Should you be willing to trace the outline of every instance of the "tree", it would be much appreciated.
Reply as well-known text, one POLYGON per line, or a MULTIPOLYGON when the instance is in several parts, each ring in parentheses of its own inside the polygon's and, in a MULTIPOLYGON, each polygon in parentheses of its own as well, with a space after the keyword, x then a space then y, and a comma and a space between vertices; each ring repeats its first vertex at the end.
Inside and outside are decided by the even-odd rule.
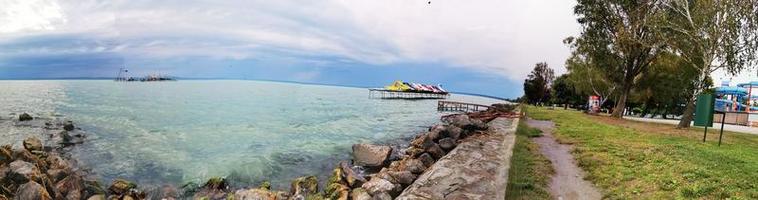
POLYGON ((720 68, 734 75, 747 68, 755 65, 758 48, 758 3, 753 0, 662 0, 661 5, 666 11, 660 23, 663 35, 667 38, 666 42, 674 53, 681 56, 683 60, 699 74, 697 78, 690 82, 690 87, 694 88, 687 97, 686 109, 678 125, 679 128, 689 127, 693 116, 696 96, 708 88, 710 79, 709 75, 720 68))
POLYGON ((556 78, 551 87, 552 91, 553 103, 564 104, 564 109, 568 107, 568 105, 573 105, 582 104, 583 100, 582 96, 578 93, 573 83, 569 79, 569 74, 564 74, 556 78))
POLYGON ((550 95, 550 87, 554 79, 554 73, 553 69, 549 68, 546 62, 536 63, 534 70, 528 76, 528 77, 524 82, 524 91, 528 102, 534 104, 539 103, 543 103, 549 99, 550 95))
POLYGON ((614 84, 619 86, 618 90, 619 94, 615 107, 611 116, 620 118, 623 114, 630 91, 634 88, 640 75, 647 71, 649 64, 658 54, 662 48, 659 35, 656 31, 654 20, 661 12, 655 0, 578 0, 578 4, 573 11, 579 16, 578 21, 582 26, 582 33, 577 42, 580 51, 587 56, 591 63, 597 64, 596 68, 614 84))
POLYGON ((698 71, 686 65, 681 56, 668 52, 663 52, 652 62, 649 70, 646 74, 640 78, 638 86, 633 93, 632 100, 642 104, 643 107, 642 112, 643 116, 648 113, 652 112, 653 117, 658 113, 665 118, 667 114, 681 114, 686 103, 686 99, 693 89, 689 83, 696 79, 698 75, 698 71))
POLYGON ((577 45, 576 38, 570 37, 563 41, 572 49, 572 55, 566 62, 566 66, 568 71, 567 75, 568 79, 574 86, 578 93, 586 98, 590 95, 595 95, 600 97, 600 106, 604 105, 607 100, 614 95, 618 87, 612 83, 600 68, 602 67, 595 63, 586 57, 586 52, 582 52, 577 45))

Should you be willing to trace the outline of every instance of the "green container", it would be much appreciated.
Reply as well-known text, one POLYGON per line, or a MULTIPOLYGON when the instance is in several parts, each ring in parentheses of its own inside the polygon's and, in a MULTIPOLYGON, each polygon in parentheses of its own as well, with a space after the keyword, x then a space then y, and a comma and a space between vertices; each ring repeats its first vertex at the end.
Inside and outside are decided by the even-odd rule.
POLYGON ((696 126, 713 127, 713 122, 714 110, 715 96, 712 94, 701 94, 697 96, 694 124, 696 126))

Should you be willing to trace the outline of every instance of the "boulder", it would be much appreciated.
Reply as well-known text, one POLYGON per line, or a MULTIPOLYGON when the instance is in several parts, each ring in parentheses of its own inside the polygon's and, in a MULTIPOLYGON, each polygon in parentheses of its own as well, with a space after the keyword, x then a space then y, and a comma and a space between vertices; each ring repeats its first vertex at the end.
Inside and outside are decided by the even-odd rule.
POLYGON ((12 162, 14 159, 13 152, 10 145, 7 145, 0 147, 0 165, 6 164, 12 162))
POLYGON ((372 200, 391 200, 393 199, 391 195, 390 194, 386 192, 382 192, 382 193, 377 194, 372 197, 372 200))
POLYGON ((75 129, 75 125, 74 127, 73 122, 69 121, 68 120, 65 124, 64 122, 63 129, 66 131, 73 131, 75 129))
POLYGON ((201 187, 199 191, 194 194, 193 199, 201 199, 205 198, 210 199, 221 199, 226 198, 234 194, 227 194, 229 187, 228 183, 226 179, 221 177, 212 177, 201 187))
POLYGON ((42 175, 39 170, 34 164, 20 160, 17 160, 9 164, 9 170, 7 178, 18 184, 22 184, 31 181, 29 180, 34 180, 42 175))
POLYGON ((269 190, 271 189, 271 183, 268 181, 263 181, 259 186, 258 188, 260 189, 269 190))
POLYGON ((162 199, 175 199, 179 197, 179 192, 177 188, 175 186, 171 185, 163 185, 160 190, 159 198, 162 199))
POLYGON ((430 132, 426 133, 427 137, 432 141, 438 141, 442 136, 441 132, 437 131, 432 131, 434 132, 430 132))
POLYGON ((362 188, 357 188, 352 190, 350 195, 350 199, 355 200, 371 200, 371 196, 362 188))
POLYGON ((441 148, 446 151, 449 151, 455 148, 456 144, 455 140, 451 138, 445 138, 440 140, 439 139, 439 144, 440 148, 441 148))
POLYGON ((464 114, 456 114, 452 115, 444 116, 442 119, 442 121, 451 125, 463 128, 471 124, 471 121, 468 115, 464 114))
POLYGON ((54 154, 49 154, 45 160, 47 162, 49 169, 69 169, 69 165, 68 161, 67 161, 58 155, 53 153, 54 154))
POLYGON ((463 129, 459 128, 461 127, 451 126, 446 126, 444 131, 441 132, 444 137, 448 137, 456 140, 459 139, 463 132, 463 129))
POLYGON ((245 189, 237 190, 234 194, 234 200, 276 200, 278 195, 268 190, 256 188, 255 189, 251 189, 243 190, 245 189))
POLYGON ((81 199, 82 193, 84 186, 82 178, 76 175, 71 175, 59 181, 55 185, 55 191, 57 191, 68 199, 81 199))
POLYGON ((422 162, 425 167, 431 167, 434 163, 435 161, 430 154, 426 153, 424 153, 418 157, 418 160, 422 162))
POLYGON ((420 160, 416 159, 409 159, 405 161, 403 170, 409 171, 411 173, 415 174, 419 174, 423 173, 426 169, 425 165, 420 160))
POLYGON ((306 197, 310 195, 313 195, 318 193, 318 181, 317 177, 313 176, 307 176, 305 177, 300 177, 295 179, 291 184, 290 193, 295 197, 306 197))
POLYGON ((445 153, 438 144, 433 144, 425 148, 425 152, 429 153, 435 160, 439 159, 445 155, 445 153))
POLYGON ((405 151, 407 155, 411 156, 409 157, 414 157, 414 158, 418 156, 423 153, 424 153, 424 150, 420 148, 414 147, 410 147, 405 151))
POLYGON ((23 113, 19 115, 19 121, 28 121, 33 120, 33 117, 27 113, 23 113))
POLYGON ((373 178, 369 181, 363 184, 362 188, 366 190, 370 195, 374 196, 381 193, 388 193, 395 189, 395 185, 389 181, 381 178, 375 178, 377 177, 373 178))
POLYGON ((66 170, 58 169, 49 169, 51 170, 47 170, 46 173, 51 180, 53 182, 57 182, 68 176, 68 172, 66 170))
POLYGON ((136 184, 130 182, 122 179, 117 179, 115 180, 114 180, 110 187, 108 189, 109 192, 114 195, 122 195, 126 194, 129 190, 137 188, 136 184))
POLYGON ((34 137, 29 137, 23 141, 23 145, 25 149, 31 152, 37 151, 41 151, 43 150, 43 146, 41 141, 38 138, 34 137))
POLYGON ((350 188, 342 184, 338 183, 330 183, 332 184, 328 185, 324 192, 327 199, 334 200, 348 200, 349 196, 350 188))
POLYGON ((445 125, 437 124, 438 125, 433 125, 433 126, 429 128, 429 132, 441 132, 445 130, 446 128, 446 126, 445 125))
MULTIPOLYGON (((19 149, 14 152, 14 156, 16 160, 20 160, 33 163, 35 164, 38 163, 39 159, 33 154, 29 151, 25 149, 19 149)), ((46 166, 46 162, 42 165, 46 166)))
POLYGON ((94 195, 89 197, 89 198, 86 199, 88 200, 106 200, 106 199, 105 195, 101 194, 97 194, 99 195, 94 195))
POLYGON ((368 181, 364 178, 364 177, 357 174, 348 163, 344 161, 340 163, 340 167, 345 176, 345 180, 349 186, 353 188, 359 187, 364 183, 368 181))
POLYGON ((406 186, 412 184, 414 180, 418 177, 409 171, 392 171, 387 173, 394 178, 397 182, 398 183, 406 186))
POLYGON ((82 196, 88 196, 103 195, 104 198, 106 192, 100 184, 100 183, 94 180, 85 180, 84 183, 84 195, 82 196))
POLYGON ((16 191, 16 195, 14 199, 19 200, 50 200, 52 199, 45 188, 39 184, 33 181, 28 181, 28 182, 20 186, 16 191))
POLYGON ((482 120, 476 119, 472 119, 470 120, 471 124, 468 126, 470 129, 477 130, 486 130, 488 129, 488 125, 484 122, 482 120))
POLYGON ((392 150, 392 148, 388 146, 375 145, 369 144, 356 144, 352 146, 354 164, 359 166, 372 167, 382 167, 388 160, 390 154, 392 150))

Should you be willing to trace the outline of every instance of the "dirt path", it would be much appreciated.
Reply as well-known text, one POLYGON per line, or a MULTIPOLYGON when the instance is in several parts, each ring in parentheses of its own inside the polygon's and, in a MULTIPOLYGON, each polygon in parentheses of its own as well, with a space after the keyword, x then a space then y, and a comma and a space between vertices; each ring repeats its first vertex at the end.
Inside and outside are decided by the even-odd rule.
POLYGON ((597 188, 591 183, 583 179, 584 173, 576 164, 573 157, 570 153, 571 147, 570 145, 559 144, 555 139, 552 134, 554 127, 553 121, 541 121, 528 119, 527 124, 531 127, 539 129, 544 133, 542 137, 533 138, 533 141, 539 144, 541 152, 552 162, 555 172, 549 185, 550 191, 554 198, 561 200, 588 200, 601 199, 602 196, 597 188))

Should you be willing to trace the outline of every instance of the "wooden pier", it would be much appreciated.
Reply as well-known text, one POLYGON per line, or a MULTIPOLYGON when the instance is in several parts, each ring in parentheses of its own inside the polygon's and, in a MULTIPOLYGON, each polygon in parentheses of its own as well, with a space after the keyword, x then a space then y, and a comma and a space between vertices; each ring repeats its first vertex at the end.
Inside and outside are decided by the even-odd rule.
POLYGON ((483 111, 488 109, 492 107, 490 106, 477 104, 461 102, 451 101, 438 101, 438 111, 451 111, 466 112, 470 112, 483 111))
POLYGON ((405 91, 397 91, 382 89, 369 89, 369 98, 388 99, 445 99, 450 95, 447 93, 437 93, 427 92, 405 91))

